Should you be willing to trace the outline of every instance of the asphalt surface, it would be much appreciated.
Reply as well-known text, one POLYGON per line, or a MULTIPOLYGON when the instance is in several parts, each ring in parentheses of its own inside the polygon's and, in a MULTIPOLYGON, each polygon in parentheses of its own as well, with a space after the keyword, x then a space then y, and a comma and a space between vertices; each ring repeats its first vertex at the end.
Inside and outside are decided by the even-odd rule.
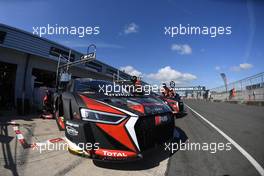
MULTIPOLYGON (((260 175, 250 162, 231 143, 229 151, 227 146, 229 141, 192 111, 186 107, 188 115, 181 118, 176 119, 176 136, 187 144, 196 144, 201 146, 212 145, 206 148, 193 148, 178 150, 171 156, 164 152, 164 147, 158 148, 150 152, 146 155, 144 160, 132 163, 109 163, 93 162, 92 160, 71 154, 66 150, 41 151, 29 149, 25 149, 21 146, 16 138, 12 125, 1 125, 0 142, 0 176, 33 175, 43 176, 52 175, 79 175, 130 176, 135 175, 140 176, 165 175, 169 176, 182 175, 223 176, 260 175), (224 147, 216 149, 215 145, 223 144, 224 147)), ((249 106, 243 105, 223 103, 217 103, 194 100, 187 100, 185 103, 224 132, 235 141, 244 149, 263 167, 264 165, 264 139, 264 107, 249 106)), ((58 132, 55 120, 44 120, 37 117, 24 118, 20 117, 15 117, 15 121, 20 125, 20 129, 28 143, 41 142, 54 138, 63 137, 63 132, 58 132)))
MULTIPOLYGON (((96 176, 135 176, 133 175, 142 176, 161 176, 165 175, 166 169, 170 154, 168 152, 164 152, 162 147, 154 149, 146 153, 144 159, 136 162, 124 163, 115 163, 95 162, 90 159, 71 154, 64 148, 59 146, 66 142, 56 143, 58 145, 52 145, 35 148, 28 148, 24 149, 15 136, 15 132, 13 129, 13 125, 5 125, 1 116, 0 135, 0 176, 54 176, 52 175, 58 176, 65 175, 74 176, 78 175, 85 176, 89 175, 96 176)), ((31 144, 39 142, 44 142, 50 139, 60 138, 64 137, 64 132, 59 132, 55 120, 45 120, 41 119, 37 117, 15 117, 15 122, 19 125, 19 129, 28 143, 31 144)))
MULTIPOLYGON (((243 105, 224 103, 217 103, 193 100, 186 100, 185 103, 208 120, 215 125, 235 141, 243 148, 263 167, 264 163, 264 108, 260 107, 243 105)), ((171 176, 174 175, 218 175, 216 176, 225 175, 260 175, 250 162, 232 145, 232 149, 228 151, 218 151, 214 154, 207 151, 192 151, 188 150, 176 152, 170 159, 167 170, 167 175, 171 176)), ((187 109, 188 115, 180 119, 176 119, 176 125, 184 131, 190 142, 205 143, 228 143, 228 141, 220 134, 203 120, 189 109, 187 109)))

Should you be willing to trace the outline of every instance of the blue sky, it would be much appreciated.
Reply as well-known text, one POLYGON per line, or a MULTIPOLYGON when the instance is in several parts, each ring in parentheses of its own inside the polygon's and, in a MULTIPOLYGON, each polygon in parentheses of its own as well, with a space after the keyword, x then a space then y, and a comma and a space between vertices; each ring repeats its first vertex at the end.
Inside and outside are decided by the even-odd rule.
POLYGON ((124 68, 135 73, 141 73, 144 79, 151 82, 161 82, 165 79, 173 79, 181 85, 204 85, 211 88, 223 84, 219 73, 225 72, 230 82, 239 79, 262 72, 264 67, 264 2, 260 0, 168 0, 147 1, 137 0, 132 1, 126 0, 77 0, 73 1, 69 0, 62 1, 42 0, 0 0, 0 22, 15 27, 31 32, 33 32, 32 26, 46 26, 46 24, 64 26, 100 26, 100 34, 81 38, 76 36, 62 35, 45 35, 44 37, 80 51, 85 51, 88 44, 95 43, 98 47, 98 59, 118 68, 124 68), (231 35, 223 35, 213 38, 209 36, 199 35, 179 35, 172 37, 164 34, 164 26, 180 26, 178 24, 194 26, 204 26, 208 27, 215 26, 232 26, 232 31, 231 35))

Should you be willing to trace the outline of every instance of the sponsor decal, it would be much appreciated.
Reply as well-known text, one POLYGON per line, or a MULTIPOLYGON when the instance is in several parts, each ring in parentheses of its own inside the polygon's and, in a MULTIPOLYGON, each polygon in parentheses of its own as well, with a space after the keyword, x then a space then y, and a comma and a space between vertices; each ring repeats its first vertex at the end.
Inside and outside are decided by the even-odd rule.
POLYGON ((73 122, 66 121, 66 124, 73 127, 79 127, 79 124, 71 123, 73 122))
POLYGON ((159 107, 155 107, 154 110, 156 112, 162 112, 163 110, 163 109, 159 107))
POLYGON ((99 149, 95 151, 95 154, 106 157, 114 157, 119 158, 132 157, 136 157, 136 153, 134 152, 127 151, 113 150, 99 149))
POLYGON ((70 126, 66 126, 66 130, 69 135, 73 136, 77 136, 78 135, 78 131, 74 128, 70 126))
POLYGON ((103 151, 103 155, 108 156, 121 157, 127 157, 127 155, 123 152, 113 152, 103 151))
POLYGON ((169 117, 166 115, 162 115, 164 116, 155 116, 155 125, 157 126, 168 122, 169 121, 169 117))

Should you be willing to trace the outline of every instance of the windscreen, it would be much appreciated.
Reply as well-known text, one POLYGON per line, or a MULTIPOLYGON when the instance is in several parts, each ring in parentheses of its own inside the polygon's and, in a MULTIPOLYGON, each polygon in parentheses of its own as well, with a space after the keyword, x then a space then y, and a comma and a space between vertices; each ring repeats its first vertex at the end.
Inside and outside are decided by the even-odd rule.
POLYGON ((75 84, 75 91, 82 92, 90 92, 102 94, 107 95, 118 95, 116 94, 128 96, 131 95, 120 85, 109 81, 97 80, 88 80, 90 81, 84 80, 77 80, 75 84))

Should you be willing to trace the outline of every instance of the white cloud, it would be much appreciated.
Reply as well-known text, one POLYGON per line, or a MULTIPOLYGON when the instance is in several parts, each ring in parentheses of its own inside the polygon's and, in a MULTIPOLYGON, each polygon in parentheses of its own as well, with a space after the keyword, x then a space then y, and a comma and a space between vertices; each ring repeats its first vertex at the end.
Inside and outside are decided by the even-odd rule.
POLYGON ((241 63, 243 64, 238 64, 240 65, 236 66, 231 67, 231 71, 240 72, 238 71, 248 70, 254 67, 252 66, 254 65, 247 63, 241 63))
POLYGON ((240 68, 242 69, 246 69, 244 70, 249 69, 250 69, 254 66, 252 64, 246 63, 242 63, 244 64, 240 64, 240 68))
POLYGON ((190 73, 183 73, 174 69, 169 66, 164 67, 160 69, 155 73, 146 74, 139 71, 132 66, 128 65, 129 66, 120 67, 120 70, 124 72, 133 76, 143 76, 143 79, 149 83, 155 83, 159 84, 164 82, 166 83, 170 83, 168 82, 173 81, 177 84, 184 84, 194 80, 198 77, 190 73))
POLYGON ((221 69, 221 67, 220 66, 217 66, 216 65, 215 70, 220 71, 221 69))
POLYGON ((139 28, 139 26, 135 23, 133 22, 128 25, 126 27, 125 25, 124 34, 137 33, 139 28))
POLYGON ((198 78, 194 75, 189 73, 183 73, 171 68, 169 65, 158 70, 158 72, 156 73, 147 74, 146 76, 147 78, 155 81, 164 82, 169 82, 173 80, 176 84, 184 83, 190 81, 197 79, 198 78))
POLYGON ((133 76, 141 76, 142 74, 142 73, 134 68, 135 67, 129 66, 123 66, 125 67, 120 67, 120 70, 125 72, 125 73, 129 74, 133 76))
POLYGON ((181 44, 183 45, 179 44, 172 44, 171 49, 173 51, 175 51, 179 54, 183 55, 187 55, 192 53, 192 49, 190 45, 186 44, 181 44))

